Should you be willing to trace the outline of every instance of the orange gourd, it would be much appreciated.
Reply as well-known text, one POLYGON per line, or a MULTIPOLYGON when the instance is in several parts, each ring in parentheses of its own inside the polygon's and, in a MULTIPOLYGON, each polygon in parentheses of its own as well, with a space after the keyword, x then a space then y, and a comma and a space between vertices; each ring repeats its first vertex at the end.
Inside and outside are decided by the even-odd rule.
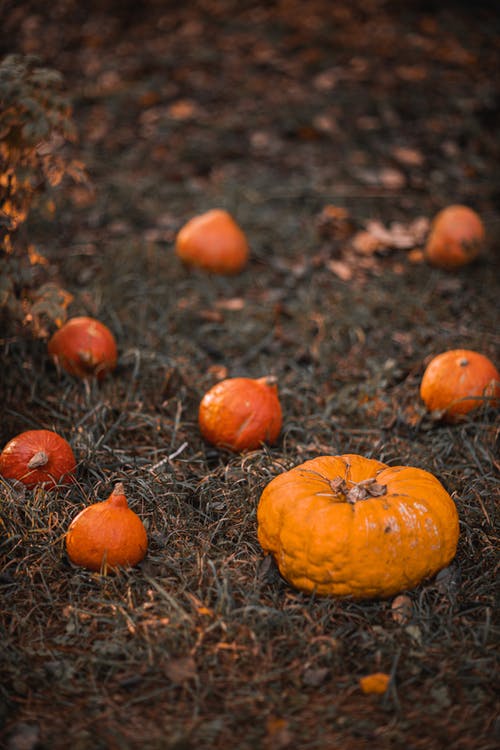
POLYGON ((423 375, 420 387, 420 395, 428 410, 432 412, 441 412, 445 420, 452 421, 472 411, 487 402, 496 406, 500 395, 500 373, 491 361, 485 356, 472 350, 458 349, 444 352, 434 357, 429 363, 423 375))
POLYGON ((70 319, 59 329, 54 333, 48 343, 48 351, 51 357, 65 370, 70 374, 84 379, 94 377, 101 381, 109 373, 115 369, 117 362, 117 348, 115 339, 109 328, 99 321, 93 318, 85 316, 78 316, 70 319))
POLYGON ((485 236, 484 224, 478 214, 467 206, 459 205, 452 205, 445 208, 436 215, 432 223, 424 251, 424 256, 431 265, 450 270, 458 268, 472 262, 479 254, 484 244, 485 236))
POLYGON ((68 442, 54 431, 44 429, 24 431, 7 442, 0 455, 0 475, 7 479, 18 480, 30 488, 39 485, 47 489, 51 489, 60 484, 72 482, 76 464, 75 457, 72 449, 68 442))
POLYGON ((209 442, 219 447, 227 448, 235 452, 259 448, 265 442, 272 444, 277 440, 282 426, 282 411, 278 395, 276 379, 272 377, 265 377, 257 379, 239 377, 228 378, 217 383, 204 395, 199 408, 199 427, 204 438, 209 442))
POLYGON ((275 477, 265 488, 260 498, 257 511, 258 539, 264 551, 271 553, 284 579, 297 589, 317 594, 357 599, 384 598, 414 587, 450 563, 456 552, 459 529, 457 510, 451 497, 432 474, 421 469, 403 466, 390 467, 381 462, 352 454, 337 456, 323 456, 312 459, 275 477))
POLYGON ((175 248, 178 256, 186 265, 195 266, 216 274, 235 274, 241 271, 247 262, 249 253, 248 243, 245 234, 227 211, 220 209, 213 209, 189 220, 177 234, 175 248))
POLYGON ((146 554, 148 543, 146 530, 143 523, 137 514, 129 508, 122 483, 118 483, 107 500, 95 503, 85 508, 71 522, 66 537, 66 549, 69 559, 75 564, 93 571, 112 571, 118 567, 133 566, 139 563, 146 554))

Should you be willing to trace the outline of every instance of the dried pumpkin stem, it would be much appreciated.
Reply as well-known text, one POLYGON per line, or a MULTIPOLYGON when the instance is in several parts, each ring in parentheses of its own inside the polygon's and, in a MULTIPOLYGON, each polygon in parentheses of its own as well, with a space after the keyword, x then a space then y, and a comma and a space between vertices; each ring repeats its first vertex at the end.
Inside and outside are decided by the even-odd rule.
POLYGON ((266 385, 271 386, 277 385, 278 381, 278 378, 274 375, 268 375, 257 379, 257 381, 261 383, 266 385))
POLYGON ((330 481, 330 486, 334 492, 342 494, 347 502, 354 505, 358 501, 367 499, 371 497, 378 497, 386 494, 386 486, 378 483, 375 478, 370 478, 356 482, 349 482, 340 476, 330 481))
POLYGON ((44 466, 48 463, 49 459, 48 455, 45 451, 41 450, 34 454, 26 466, 30 469, 35 469, 44 466))

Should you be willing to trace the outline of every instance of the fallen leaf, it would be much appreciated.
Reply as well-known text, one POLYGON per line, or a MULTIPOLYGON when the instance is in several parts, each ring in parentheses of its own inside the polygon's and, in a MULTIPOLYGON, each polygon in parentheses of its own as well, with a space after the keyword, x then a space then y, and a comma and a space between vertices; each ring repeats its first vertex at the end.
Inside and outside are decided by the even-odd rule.
POLYGON ((413 606, 412 601, 409 596, 403 594, 396 596, 391 605, 392 615, 393 620, 399 624, 406 625, 411 619, 413 611, 413 606))
POLYGON ((381 184, 388 189, 394 190, 403 188, 406 184, 406 176, 400 171, 391 167, 383 168, 379 173, 379 179, 381 184))
POLYGON ((395 159, 401 163, 408 166, 420 166, 423 164, 424 160, 423 154, 418 150, 406 147, 396 147, 392 150, 392 154, 395 159))
POLYGON ((381 243, 379 239, 368 231, 363 230, 356 233, 352 240, 352 247, 357 252, 364 255, 370 255, 376 252, 381 247, 381 243))
POLYGON ((231 298, 218 300, 215 304, 215 307, 222 310, 235 311, 242 310, 245 306, 245 299, 238 297, 234 297, 236 298, 231 298))
POLYGON ((217 380, 224 380, 228 375, 228 370, 227 366, 214 364, 208 368, 207 372, 211 375, 217 380))
POLYGON ((305 670, 302 675, 302 682, 304 686, 313 687, 318 687, 325 682, 330 673, 329 669, 325 667, 321 668, 309 668, 305 670))
POLYGON ((196 103, 188 99, 181 99, 172 103, 167 110, 169 116, 173 119, 182 121, 194 117, 197 112, 196 103))
POLYGON ((390 679, 390 675, 386 673, 378 672, 377 673, 373 673, 360 678, 359 683, 361 689, 364 694, 384 694, 389 686, 390 679))
POLYGON ((344 281, 350 281, 353 277, 353 269, 346 263, 342 261, 330 260, 326 263, 327 269, 344 281))
POLYGON ((266 727, 266 745, 273 748, 273 750, 277 750, 288 747, 292 743, 293 737, 289 729, 288 723, 284 718, 273 716, 267 718, 266 727))
POLYGON ((165 667, 165 675, 175 684, 181 684, 193 679, 197 676, 197 671, 195 662, 193 658, 189 656, 169 660, 165 667))

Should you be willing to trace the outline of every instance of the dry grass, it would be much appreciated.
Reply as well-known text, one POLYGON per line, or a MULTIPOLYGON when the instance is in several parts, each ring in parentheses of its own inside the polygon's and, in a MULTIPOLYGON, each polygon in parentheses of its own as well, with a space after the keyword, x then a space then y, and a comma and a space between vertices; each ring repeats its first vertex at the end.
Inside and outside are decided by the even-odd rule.
MULTIPOLYGON (((442 176, 428 192, 416 183, 399 192, 377 194, 340 167, 323 164, 324 141, 292 134, 290 151, 259 155, 231 151, 224 138, 225 101, 221 105, 222 124, 188 123, 185 142, 182 127, 166 123, 149 138, 132 138, 136 101, 166 63, 148 61, 141 35, 147 32, 174 55, 176 43, 156 34, 154 2, 133 27, 109 24, 111 37, 129 45, 131 90, 111 89, 105 99, 82 86, 76 112, 88 137, 83 147, 97 184, 97 202, 89 207, 66 203, 57 226, 34 222, 30 230, 76 297, 71 313, 97 314, 117 335, 121 359, 115 374, 101 385, 80 383, 56 371, 46 357, 45 343, 8 330, 1 347, 1 442, 30 427, 54 428, 70 441, 78 460, 78 482, 68 489, 24 491, 3 481, 0 485, 1 739, 8 748, 186 750, 190 748, 288 748, 363 750, 370 748, 494 750, 498 739, 496 688, 498 628, 496 619, 497 505, 499 496, 498 411, 486 408, 452 427, 432 419, 419 403, 418 388, 427 358, 449 347, 476 348, 498 362, 498 262, 491 243, 488 257, 454 276, 409 262, 406 250, 377 255, 371 267, 354 267, 351 280, 342 281, 327 264, 342 252, 343 240, 318 234, 318 214, 324 204, 340 201, 358 227, 374 215, 383 221, 428 214, 456 188, 457 174, 439 149, 419 177, 441 170, 442 176), (261 490, 276 474, 313 456, 348 452, 428 469, 439 478, 457 502, 461 531, 457 559, 445 574, 411 591, 412 618, 403 623, 394 620, 390 601, 356 603, 311 597, 290 589, 262 553, 257 542, 255 512, 261 490), (197 406, 221 366, 231 375, 276 374, 285 417, 278 445, 243 455, 228 454, 204 444, 197 429, 197 406), (64 534, 71 519, 84 505, 107 496, 117 481, 124 481, 130 504, 146 523, 151 547, 141 566, 107 578, 72 567, 64 553, 64 534), (216 278, 182 268, 171 252, 175 231, 191 214, 216 203, 233 211, 249 234, 253 253, 249 268, 236 278, 216 278), (382 697, 362 695, 358 677, 377 670, 391 673, 390 690, 382 697), (197 174, 188 158, 194 140, 201 156, 219 164, 220 173, 197 174), (180 150, 175 165, 169 151, 166 171, 153 145, 162 152, 169 135, 180 150), (327 184, 328 169, 344 180, 342 196, 327 184), (109 131, 99 141, 89 137, 106 115, 109 131), (236 297, 244 302, 241 309, 225 304, 236 297)), ((455 96, 477 96, 476 79, 495 87, 493 48, 479 46, 481 15, 470 36, 477 64, 433 61, 429 70, 429 109, 421 91, 414 106, 424 108, 411 136, 419 149, 436 140, 435 128, 455 111, 455 96), (432 80, 445 70, 451 99, 434 113, 432 80)), ((473 196, 495 237, 500 219, 490 164, 498 147, 485 136, 474 174, 461 187, 464 202, 473 196)), ((360 151, 383 161, 387 148, 368 132, 351 133, 342 146, 346 160, 360 151)), ((86 46, 61 47, 61 61, 75 88, 86 46)), ((366 84, 361 73, 338 91, 339 101, 356 103, 366 84)), ((263 122, 255 114, 247 133, 276 126, 272 99, 263 100, 263 122)), ((302 60, 289 69, 290 79, 300 86, 308 64, 302 60)), ((323 38, 313 23, 301 30, 308 46, 323 38)), ((318 105, 314 91, 297 105, 296 117, 318 105)), ((341 40, 342 54, 360 52, 346 28, 341 40)), ((454 19, 458 39, 471 22, 464 9, 454 19)), ((48 33, 56 22, 76 32, 62 10, 59 18, 45 21, 48 33)), ((383 137, 397 144, 401 129, 388 124, 383 137)), ((273 16, 264 16, 263 35, 273 36, 273 16)), ((383 19, 397 28, 399 21, 388 5, 383 19)), ((376 56, 370 47, 363 52, 377 70, 376 56)), ((242 108, 247 100, 234 94, 235 106, 242 108)), ((177 97, 185 93, 180 72, 177 97)), ((189 61, 201 77, 199 59, 189 61)), ((243 33, 237 22, 227 33, 243 33)))

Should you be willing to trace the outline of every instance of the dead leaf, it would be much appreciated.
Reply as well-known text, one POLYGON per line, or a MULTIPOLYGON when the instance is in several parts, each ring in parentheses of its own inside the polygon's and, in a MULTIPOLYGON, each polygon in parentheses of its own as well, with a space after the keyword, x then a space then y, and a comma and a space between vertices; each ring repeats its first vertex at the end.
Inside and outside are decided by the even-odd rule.
POLYGON ((228 377, 228 370, 227 366, 214 364, 209 367, 207 372, 211 375, 217 380, 223 380, 228 377))
POLYGON ((326 264, 326 268, 337 276, 344 281, 350 281, 353 277, 353 271, 352 267, 343 261, 329 260, 326 264))
POLYGON ((287 747, 292 743, 293 739, 292 733, 290 731, 288 722, 284 718, 273 716, 267 718, 266 727, 266 745, 274 750, 279 750, 287 747))
POLYGON ((196 103, 188 99, 181 99, 172 103, 167 110, 169 116, 173 119, 180 121, 190 119, 197 114, 197 107, 196 103))
POLYGON ((216 310, 207 309, 203 309, 198 312, 198 316, 203 320, 210 322, 217 323, 222 323, 224 319, 222 313, 216 310))
POLYGON ((413 611, 413 606, 412 601, 409 596, 402 594, 394 598, 391 606, 392 616, 393 620, 399 624, 406 625, 411 619, 413 611))
POLYGON ((41 286, 37 291, 30 312, 30 317, 34 320, 45 315, 60 328, 67 318, 67 308, 73 299, 73 295, 60 287, 56 283, 50 282, 41 286))
POLYGON ((406 184, 406 176, 400 171, 391 167, 383 168, 379 173, 379 179, 381 184, 388 189, 395 190, 403 188, 406 184))
POLYGON ((319 668, 311 668, 305 669, 302 675, 302 682, 304 686, 313 687, 318 687, 324 683, 330 673, 329 669, 325 667, 319 668))
POLYGON ((364 255, 370 255, 376 252, 381 247, 381 243, 379 239, 368 231, 363 230, 356 233, 352 240, 352 247, 357 252, 364 255))
POLYGON ((422 153, 416 149, 405 147, 395 147, 392 151, 393 157, 399 162, 407 166, 421 166, 424 161, 424 157, 422 153))
POLYGON ((245 306, 245 299, 238 297, 234 297, 236 298, 231 298, 218 300, 215 304, 215 308, 223 310, 234 311, 242 310, 245 306))
POLYGON ((169 660, 165 667, 165 675, 175 684, 182 684, 196 677, 197 673, 196 665, 194 659, 189 656, 169 660))
POLYGON ((389 686, 390 679, 390 675, 386 673, 378 672, 377 673, 373 673, 360 678, 359 683, 361 689, 364 694, 384 694, 389 686))

